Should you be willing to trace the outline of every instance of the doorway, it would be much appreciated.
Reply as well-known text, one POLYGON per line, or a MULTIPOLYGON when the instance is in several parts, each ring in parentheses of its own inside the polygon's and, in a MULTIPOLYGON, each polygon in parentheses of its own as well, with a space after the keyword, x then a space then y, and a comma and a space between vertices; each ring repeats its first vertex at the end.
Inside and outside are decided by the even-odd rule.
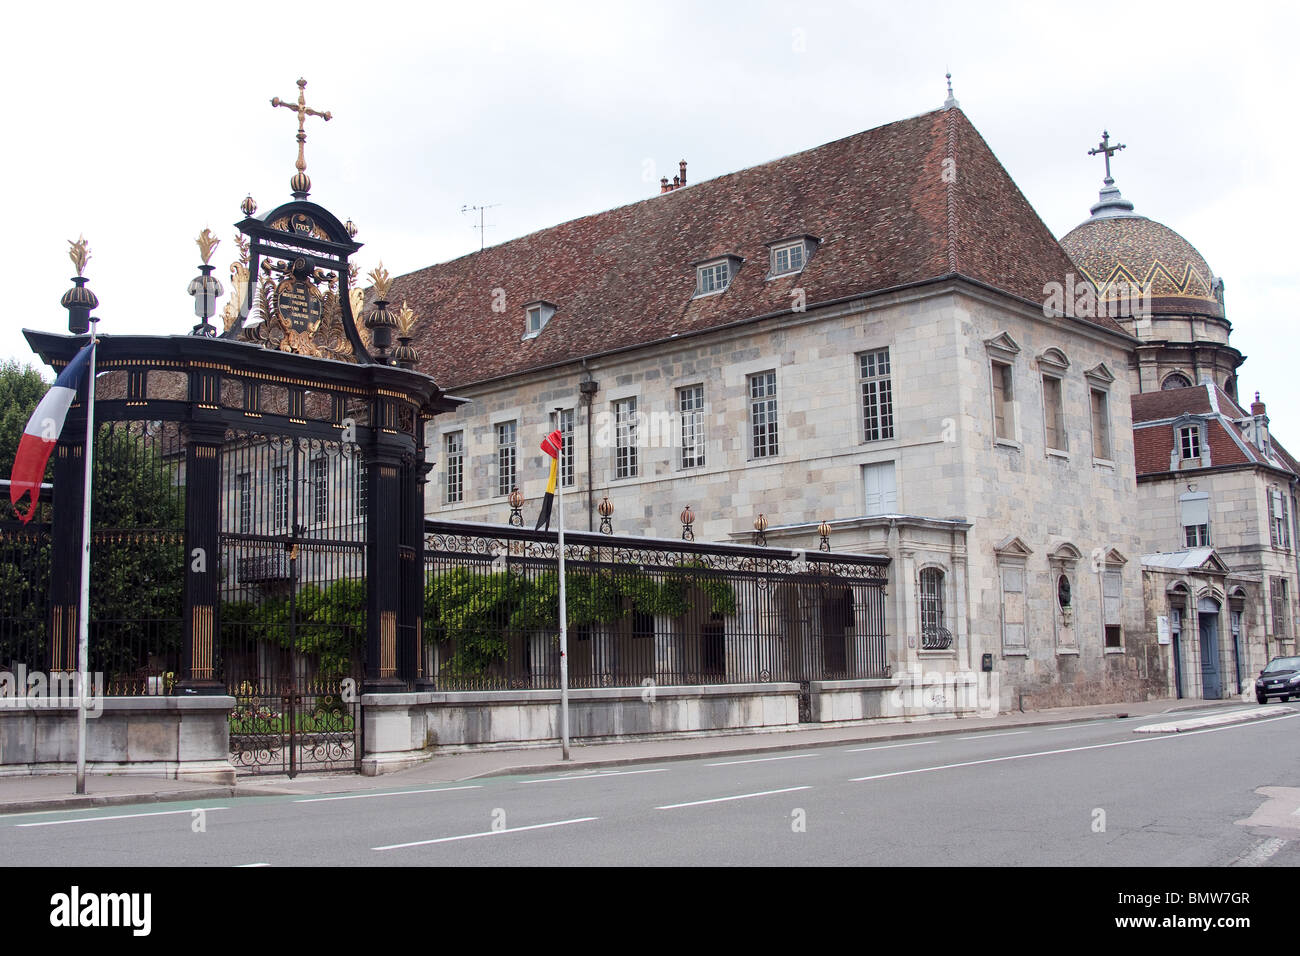
POLYGON ((1218 629, 1219 625, 1219 604, 1210 598, 1203 598, 1197 603, 1201 658, 1202 694, 1203 699, 1219 699, 1223 697, 1223 688, 1219 649, 1218 629))

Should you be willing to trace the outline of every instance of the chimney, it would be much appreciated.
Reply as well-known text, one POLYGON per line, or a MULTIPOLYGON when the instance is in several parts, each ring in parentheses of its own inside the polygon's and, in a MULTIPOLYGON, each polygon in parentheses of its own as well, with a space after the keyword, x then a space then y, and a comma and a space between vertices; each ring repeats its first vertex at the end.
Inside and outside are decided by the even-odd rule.
POLYGON ((687 164, 685 160, 679 161, 679 175, 673 177, 671 184, 667 177, 662 177, 660 183, 660 194, 671 192, 686 185, 686 168, 687 164))
POLYGON ((1248 436, 1259 449, 1266 454, 1270 454, 1269 441, 1269 433, 1268 429, 1269 419, 1266 413, 1266 405, 1260 400, 1258 390, 1255 394, 1255 399, 1251 406, 1252 421, 1251 434, 1248 436))

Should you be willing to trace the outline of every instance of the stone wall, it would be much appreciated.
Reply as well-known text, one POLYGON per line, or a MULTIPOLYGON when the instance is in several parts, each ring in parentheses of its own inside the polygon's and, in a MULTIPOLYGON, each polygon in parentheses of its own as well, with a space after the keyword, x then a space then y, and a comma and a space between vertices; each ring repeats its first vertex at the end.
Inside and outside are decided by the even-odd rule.
MULTIPOLYGON (((234 771, 229 762, 229 715, 235 704, 233 697, 220 696, 97 698, 86 722, 86 768, 93 773, 137 773, 234 784, 234 771)), ((4 698, 0 707, 0 774, 67 773, 75 768, 77 757, 77 711, 75 706, 47 706, 47 699, 4 698)))

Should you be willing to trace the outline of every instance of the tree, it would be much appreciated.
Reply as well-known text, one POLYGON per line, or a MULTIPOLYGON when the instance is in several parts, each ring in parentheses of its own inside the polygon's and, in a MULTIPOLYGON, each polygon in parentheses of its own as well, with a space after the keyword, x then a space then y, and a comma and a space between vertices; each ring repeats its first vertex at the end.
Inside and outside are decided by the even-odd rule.
POLYGON ((11 359, 0 363, 0 469, 4 469, 1 477, 8 478, 11 472, 18 445, 27 422, 49 386, 35 367, 11 359))

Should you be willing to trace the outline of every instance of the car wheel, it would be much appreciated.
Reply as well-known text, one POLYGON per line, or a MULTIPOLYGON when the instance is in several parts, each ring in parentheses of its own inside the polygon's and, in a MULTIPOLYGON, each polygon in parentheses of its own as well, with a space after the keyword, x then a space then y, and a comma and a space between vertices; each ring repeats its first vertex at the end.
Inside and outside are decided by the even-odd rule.
POLYGON ((1267 696, 1262 694, 1256 694, 1257 703, 1262 705, 1267 703, 1267 696))

